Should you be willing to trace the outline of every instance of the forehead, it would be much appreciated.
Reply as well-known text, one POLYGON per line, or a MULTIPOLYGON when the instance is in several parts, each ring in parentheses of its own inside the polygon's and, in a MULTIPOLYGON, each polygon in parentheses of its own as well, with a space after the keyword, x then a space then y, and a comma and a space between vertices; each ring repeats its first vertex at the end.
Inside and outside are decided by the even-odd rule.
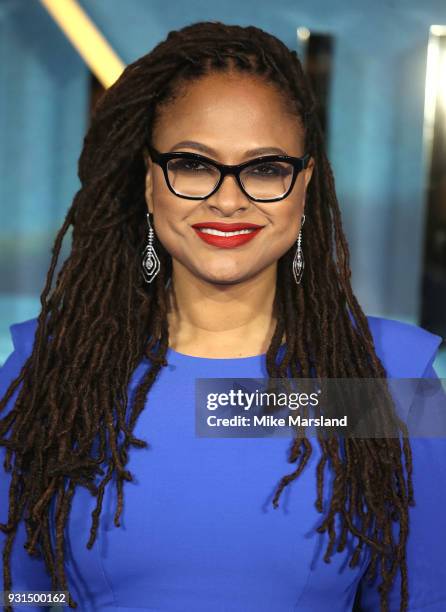
POLYGON ((275 86, 258 77, 236 73, 214 73, 183 84, 175 93, 175 97, 161 109, 153 133, 153 144, 164 151, 183 140, 193 140, 201 142, 221 152, 229 151, 242 153, 246 149, 268 146, 284 147, 289 155, 298 155, 302 154, 303 132, 298 117, 292 112, 293 106, 291 101, 275 86))

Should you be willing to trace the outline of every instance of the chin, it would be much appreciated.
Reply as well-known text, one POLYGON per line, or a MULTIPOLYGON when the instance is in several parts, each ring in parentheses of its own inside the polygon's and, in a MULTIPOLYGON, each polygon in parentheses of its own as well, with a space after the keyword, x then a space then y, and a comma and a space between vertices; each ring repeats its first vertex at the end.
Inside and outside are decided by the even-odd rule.
POLYGON ((247 276, 240 271, 228 270, 225 271, 221 270, 211 271, 207 270, 205 271, 201 270, 198 274, 201 278, 203 280, 210 283, 226 285, 239 283, 240 282, 246 280, 247 276))
POLYGON ((236 284, 244 280, 243 278, 236 276, 224 277, 226 276, 217 276, 203 275, 201 278, 207 282, 214 284, 227 285, 236 284))

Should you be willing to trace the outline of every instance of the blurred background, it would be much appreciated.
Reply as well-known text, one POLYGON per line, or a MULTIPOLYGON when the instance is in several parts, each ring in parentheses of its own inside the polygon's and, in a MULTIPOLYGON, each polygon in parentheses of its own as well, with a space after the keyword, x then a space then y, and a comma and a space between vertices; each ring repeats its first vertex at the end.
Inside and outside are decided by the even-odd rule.
MULTIPOLYGON (((273 33, 298 52, 319 101, 319 114, 324 130, 328 154, 333 166, 344 226, 350 244, 353 288, 366 314, 398 319, 419 325, 445 338, 446 334, 446 5, 444 0, 374 0, 274 0, 202 0, 80 0, 76 3, 101 33, 123 65, 132 62, 165 38, 169 31, 197 21, 214 20, 243 25, 255 25, 273 33)), ((52 0, 0 0, 0 208, 0 365, 12 350, 9 325, 37 316, 55 235, 78 188, 77 162, 92 108, 105 87, 95 68, 88 65, 49 8, 52 0)), ((445 342, 434 365, 439 375, 446 378, 446 349, 445 342)), ((56 0, 60 9, 68 11, 74 0, 56 0)), ((70 252, 65 239, 63 254, 70 252)))

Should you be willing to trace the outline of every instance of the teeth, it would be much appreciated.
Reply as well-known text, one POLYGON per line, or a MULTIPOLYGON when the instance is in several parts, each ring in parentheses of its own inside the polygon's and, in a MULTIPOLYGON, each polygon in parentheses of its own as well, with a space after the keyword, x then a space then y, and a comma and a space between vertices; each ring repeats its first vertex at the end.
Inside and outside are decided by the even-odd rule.
POLYGON ((254 230, 254 228, 250 229, 246 229, 234 231, 226 232, 220 231, 215 229, 207 228, 198 228, 200 232, 220 236, 226 236, 226 237, 238 235, 243 234, 252 233, 254 230))

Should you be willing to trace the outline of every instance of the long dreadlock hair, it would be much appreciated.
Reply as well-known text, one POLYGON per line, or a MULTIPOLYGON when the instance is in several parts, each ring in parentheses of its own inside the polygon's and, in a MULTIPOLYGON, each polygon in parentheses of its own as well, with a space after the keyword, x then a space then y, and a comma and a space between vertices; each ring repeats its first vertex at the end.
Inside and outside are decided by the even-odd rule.
MULTIPOLYGON (((273 36, 257 28, 201 22, 173 32, 150 52, 130 65, 100 100, 85 139, 79 162, 80 187, 56 237, 41 304, 32 352, 0 402, 0 411, 21 384, 13 409, 0 422, 0 443, 6 447, 5 469, 11 472, 8 523, 0 527, 7 535, 3 557, 4 590, 11 590, 10 553, 19 522, 24 519, 27 533, 26 549, 30 555, 42 555, 52 578, 52 589, 69 590, 64 567, 64 531, 76 485, 86 487, 97 497, 87 548, 95 543, 105 487, 115 472, 118 503, 113 523, 119 527, 123 501, 123 483, 133 479, 126 467, 130 447, 147 447, 147 443, 131 434, 159 371, 164 367, 169 343, 166 286, 173 270, 170 255, 155 238, 155 246, 161 261, 161 272, 148 287, 142 277, 140 265, 145 239, 146 200, 143 194, 146 170, 143 153, 158 113, 181 84, 212 71, 235 69, 270 81, 294 103, 295 112, 304 127, 305 149, 316 161, 307 196, 304 250, 306 266, 302 285, 290 282, 293 248, 279 260, 275 302, 276 328, 265 358, 269 377, 310 377, 314 365, 320 378, 386 378, 385 368, 377 357, 367 319, 353 294, 350 282, 349 252, 342 227, 332 171, 324 150, 323 139, 315 112, 315 103, 296 53, 273 36), (131 375, 144 356, 150 363, 128 408, 127 391, 131 375), (59 272, 53 290, 52 282, 63 238, 72 225, 72 250, 59 272), (55 502, 55 550, 51 543, 50 502, 55 502), (284 333, 287 341, 283 357, 277 358, 284 333)), ((401 611, 407 610, 408 594, 405 549, 408 532, 408 506, 413 504, 411 451, 407 439, 356 439, 318 438, 322 453, 317 469, 317 509, 321 514, 325 464, 332 465, 334 480, 330 504, 318 531, 330 535, 324 558, 328 563, 336 543, 335 518, 339 515, 342 527, 337 552, 344 550, 348 531, 358 539, 349 564, 356 567, 365 543, 371 556, 369 577, 374 578, 379 563, 382 581, 379 587, 382 612, 388 611, 388 593, 399 568, 401 572, 401 611), (400 521, 399 540, 394 542, 391 526, 394 520, 400 521), (402 460, 403 452, 407 471, 405 479, 402 460)), ((280 480, 273 501, 277 508, 282 490, 301 474, 313 450, 309 440, 302 432, 294 439, 288 461, 298 466, 280 480)), ((69 596, 70 607, 78 606, 69 596)))

